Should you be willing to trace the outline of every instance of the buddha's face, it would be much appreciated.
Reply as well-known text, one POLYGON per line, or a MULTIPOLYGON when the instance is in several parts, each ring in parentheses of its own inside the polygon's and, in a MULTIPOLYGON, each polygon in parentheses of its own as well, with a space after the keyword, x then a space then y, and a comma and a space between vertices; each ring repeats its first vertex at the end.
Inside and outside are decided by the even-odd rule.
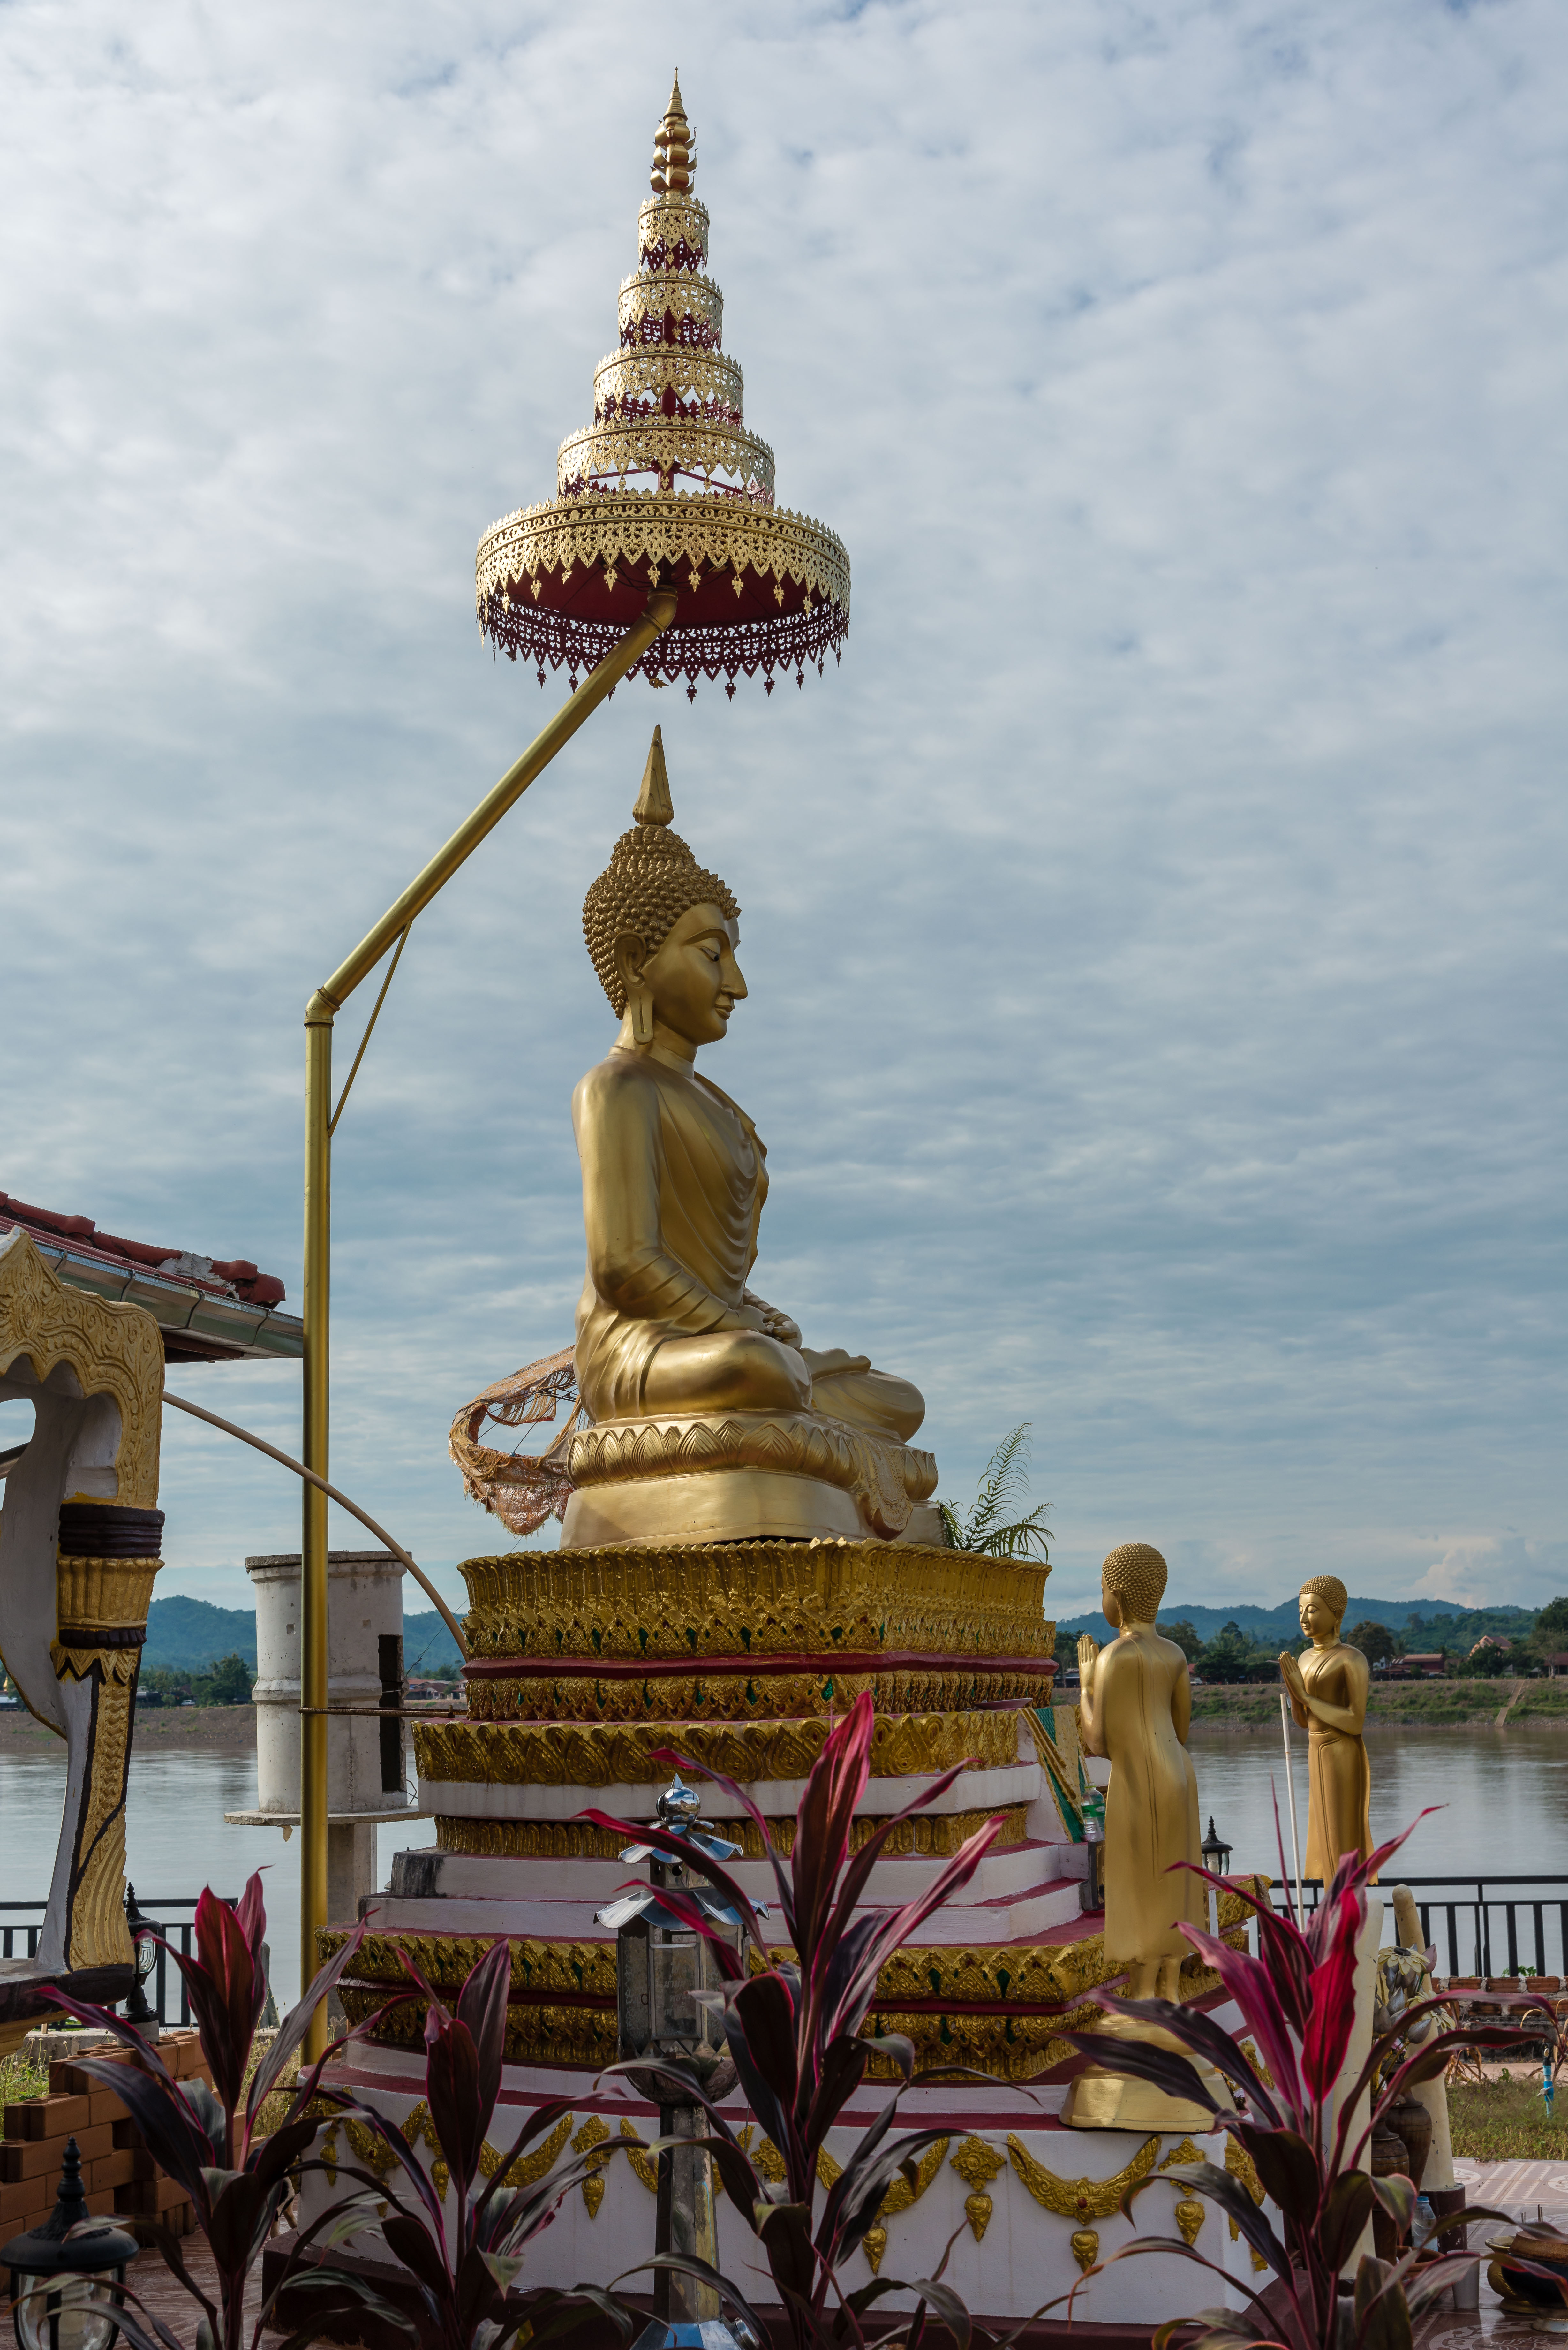
POLYGON ((628 981, 639 980, 651 995, 655 1020, 692 1049, 722 1039, 735 1003, 748 992, 736 959, 738 922, 725 918, 714 903, 691 907, 670 930, 654 956, 644 958, 641 941, 628 936, 617 941, 617 955, 628 981))
POLYGON ((1337 1634, 1337 1619, 1321 1595, 1303 1591, 1299 1597, 1299 1619, 1303 1635, 1315 1643, 1332 1642, 1337 1634))

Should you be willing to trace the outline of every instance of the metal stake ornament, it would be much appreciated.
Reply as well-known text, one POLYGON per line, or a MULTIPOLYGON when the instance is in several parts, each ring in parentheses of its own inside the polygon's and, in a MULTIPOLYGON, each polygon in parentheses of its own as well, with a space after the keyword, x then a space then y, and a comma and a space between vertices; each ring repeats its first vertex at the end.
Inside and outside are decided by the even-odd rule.
MULTIPOLYGON (((620 1853, 623 1864, 649 1863, 649 1883, 596 1912, 596 1923, 617 1935, 618 2055, 622 2063, 659 2055, 718 2064, 726 2053, 713 2011, 722 2004, 722 1981, 708 1939, 660 1898, 676 1889, 742 1955, 746 1934, 740 1916, 701 1879, 692 1881, 683 1862, 640 1843, 620 1853)), ((690 2253, 716 2269, 718 2254, 711 2158, 701 2142, 708 2126, 700 2106, 660 2103, 655 2253, 690 2253)), ((735 2337, 721 2319, 717 2291, 680 2270, 659 2269, 654 2284, 654 2320, 639 2337, 633 2350, 734 2350, 735 2337)), ((714 1835, 711 1823, 699 1817, 700 1797, 677 1776, 658 1801, 658 1825, 717 1862, 736 1858, 742 1846, 714 1835)))
MULTIPOLYGON (((412 922, 621 680, 641 673, 652 685, 723 676, 732 697, 737 675, 763 673, 770 694, 776 668, 823 671, 827 651, 838 659, 849 619, 849 561, 841 542, 820 524, 775 506, 774 452, 742 423, 742 370, 722 349, 722 294, 706 272, 709 213, 691 192, 695 154, 677 79, 655 139, 651 193, 639 211, 639 267, 619 289, 619 348, 596 370, 594 422, 561 444, 556 499, 504 517, 479 542, 475 588, 481 629, 511 657, 568 670, 573 696, 307 1004, 304 1209, 304 1467, 318 1481, 329 1474, 330 1141, 387 990, 384 983, 336 1108, 332 1099, 332 1024, 349 996, 390 950, 400 951, 412 922)), ((317 1970, 317 1932, 327 1925, 327 1497, 325 1483, 307 1486, 303 1503, 301 1619, 301 1981, 317 1970)), ((327 2027, 325 2002, 308 2027, 306 2062, 325 2052, 327 2027)))

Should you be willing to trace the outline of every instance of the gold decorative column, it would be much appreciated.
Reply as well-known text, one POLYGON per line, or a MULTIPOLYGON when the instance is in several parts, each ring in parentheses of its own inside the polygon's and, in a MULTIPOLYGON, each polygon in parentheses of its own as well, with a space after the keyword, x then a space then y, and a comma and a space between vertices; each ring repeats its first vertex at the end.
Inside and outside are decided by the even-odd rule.
POLYGON ((57 1680, 79 1683, 87 1698, 87 1762, 79 1790, 73 1783, 62 1842, 62 1858, 68 1846, 67 1958, 70 1971, 135 1962, 124 1911, 125 1807, 136 1689, 163 1521, 162 1513, 76 1503, 63 1505, 57 1569, 58 1636, 50 1649, 57 1680))
POLYGON ((42 2008, 42 1986, 68 1978, 88 1997, 114 2001, 129 1992, 132 1952, 123 1917, 126 1788, 138 1674, 163 1522, 158 1501, 163 1348, 157 1323, 140 1308, 107 1303, 63 1284, 22 1228, 0 1240, 0 1396, 28 1399, 36 1412, 33 1438, 9 1473, 0 1526, 0 1654, 31 1712, 66 1742, 68 1775, 63 1823, 36 1967, 8 1974, 0 1991, 0 2050, 16 2042, 42 2008))

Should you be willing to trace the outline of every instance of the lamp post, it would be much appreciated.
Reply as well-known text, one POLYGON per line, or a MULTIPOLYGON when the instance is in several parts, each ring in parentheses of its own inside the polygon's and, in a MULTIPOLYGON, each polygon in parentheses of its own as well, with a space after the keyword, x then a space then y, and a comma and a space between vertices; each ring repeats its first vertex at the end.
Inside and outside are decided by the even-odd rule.
MULTIPOLYGON (((1214 1816, 1210 1815, 1208 1832, 1200 1848, 1203 1866, 1214 1876, 1222 1877, 1228 1875, 1231 1858, 1231 1847, 1217 1835, 1214 1816)), ((1207 1888, 1210 1935, 1218 1937, 1220 1929, 1218 1895, 1212 1886, 1207 1888)))
POLYGON ((156 1922, 144 1918, 136 1900, 133 1884, 127 1883, 125 1904, 126 1920, 135 1950, 136 1981, 125 2006, 125 2020, 135 2026, 145 2041, 156 2041, 160 2036, 160 2018, 147 2000, 144 1985, 156 1966, 157 1952, 151 1936, 162 1930, 156 1922))
POLYGON ((131 2235, 106 2225, 89 2226, 77 2140, 67 2139, 55 2210, 38 2229, 15 2238, 0 2248, 0 2266, 10 2272, 15 2338, 21 2350, 109 2350, 119 2331, 118 2319, 127 2267, 139 2250, 131 2235))
MULTIPOLYGON (((715 1891, 689 1877, 687 1865, 642 1844, 621 1852, 623 1864, 649 1863, 649 1885, 597 1911, 596 1922, 617 1935, 618 2054, 622 2061, 664 2056, 715 2067, 727 2052, 712 2003, 724 1987, 711 1942, 659 1898, 668 1889, 680 1892, 741 1954, 746 1942, 742 1919, 715 1891)), ((664 2103, 661 2083, 659 2133, 668 2143, 659 2156, 655 2252, 688 2253, 716 2268, 717 2248, 711 2158, 700 2141, 707 2129, 701 2107, 691 2103, 664 2103)), ((654 2287, 654 2318, 634 2350, 734 2350, 735 2338, 722 2321, 716 2290, 678 2270, 659 2269, 654 2287)), ((714 1835, 711 1824, 699 1818, 699 1796, 677 1777, 658 1800, 658 1825, 717 1861, 730 1860, 742 1848, 714 1835)))
POLYGON ((1099 1790, 1091 1787, 1084 1801, 1082 1811, 1083 1835, 1087 1866, 1080 1886, 1080 1907, 1085 1913, 1097 1913, 1105 1909, 1105 1825, 1104 1799, 1099 1790))

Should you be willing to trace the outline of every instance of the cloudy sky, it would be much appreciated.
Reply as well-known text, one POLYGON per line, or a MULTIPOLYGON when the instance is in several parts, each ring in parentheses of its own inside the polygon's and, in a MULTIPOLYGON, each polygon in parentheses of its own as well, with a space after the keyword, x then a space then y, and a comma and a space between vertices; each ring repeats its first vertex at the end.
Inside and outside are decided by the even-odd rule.
MULTIPOLYGON (((333 1473, 436 1570, 500 1543, 444 1458, 451 1413, 483 1383, 568 1340, 582 1255, 569 1092, 614 1033, 579 940, 581 896, 628 818, 654 719, 663 723, 680 829, 737 890, 750 993, 710 1072, 757 1118, 774 1176, 757 1281, 821 1345, 849 1344, 920 1381, 946 1494, 963 1500, 999 1435, 1027 1419, 1068 1613, 1116 1540, 1158 1543, 1179 1598, 1273 1600, 1325 1568, 1364 1593, 1532 1600, 1568 1586, 1563 1430, 1565 577, 1568 18, 1552 0, 1164 0, 826 5, 0 5, 0 1188, 148 1240, 255 1259, 298 1294, 304 1002, 562 698, 483 648, 472 618, 472 547, 493 517, 553 492, 556 444, 587 418, 672 65, 680 66, 749 421, 776 449, 781 498, 836 528, 854 561, 853 627, 841 669, 800 691, 618 692, 416 928, 337 1142, 333 1473)), ((242 1603, 244 1555, 297 1545, 296 1491, 253 1455, 185 1422, 165 1431, 166 1590, 242 1603)), ((296 1369, 182 1370, 183 1388, 295 1449, 296 1369)), ((345 1067, 369 994, 339 1024, 345 1067)))

